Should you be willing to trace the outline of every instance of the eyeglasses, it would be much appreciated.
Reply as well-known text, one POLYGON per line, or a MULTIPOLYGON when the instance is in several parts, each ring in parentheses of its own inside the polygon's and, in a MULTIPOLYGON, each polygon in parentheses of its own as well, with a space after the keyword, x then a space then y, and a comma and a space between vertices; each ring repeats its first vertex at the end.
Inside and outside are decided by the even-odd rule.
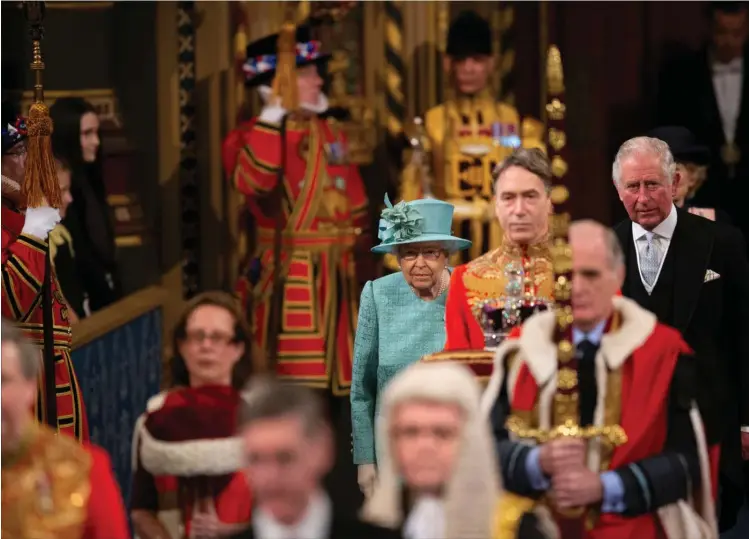
POLYGON ((225 345, 235 340, 235 336, 229 334, 218 332, 208 334, 204 331, 198 330, 189 332, 186 335, 186 341, 195 344, 202 344, 203 341, 207 339, 212 345, 225 345))
POLYGON ((417 259, 421 255, 425 260, 434 261, 438 260, 440 258, 444 251, 437 249, 413 250, 410 249, 405 251, 400 254, 400 258, 407 261, 413 261, 417 259))

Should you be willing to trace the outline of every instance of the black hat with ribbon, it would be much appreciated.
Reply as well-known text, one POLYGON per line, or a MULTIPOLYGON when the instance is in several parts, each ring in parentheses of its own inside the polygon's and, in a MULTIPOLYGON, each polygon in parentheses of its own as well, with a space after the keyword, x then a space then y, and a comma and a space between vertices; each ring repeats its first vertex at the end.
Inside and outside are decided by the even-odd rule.
POLYGON ((700 144, 692 132, 687 128, 680 126, 662 126, 654 129, 648 133, 648 137, 657 138, 667 143, 674 158, 677 163, 693 163, 697 165, 708 165, 710 157, 710 150, 705 146, 700 144))
POLYGON ((16 107, 10 102, 2 102, 2 154, 4 155, 17 144, 27 138, 27 132, 26 119, 22 116, 18 115, 16 107))
POLYGON ((446 54, 457 58, 473 56, 489 56, 493 54, 492 47, 492 32, 488 22, 474 11, 466 10, 460 13, 451 24, 448 33, 446 54))
MULTIPOLYGON (((247 48, 246 59, 242 67, 245 78, 245 86, 252 87, 270 84, 275 75, 278 59, 278 42, 279 34, 275 33, 250 43, 247 48)), ((321 64, 330 59, 331 55, 327 53, 323 53, 320 41, 312 40, 309 25, 297 27, 296 34, 296 66, 301 67, 312 64, 321 64)))

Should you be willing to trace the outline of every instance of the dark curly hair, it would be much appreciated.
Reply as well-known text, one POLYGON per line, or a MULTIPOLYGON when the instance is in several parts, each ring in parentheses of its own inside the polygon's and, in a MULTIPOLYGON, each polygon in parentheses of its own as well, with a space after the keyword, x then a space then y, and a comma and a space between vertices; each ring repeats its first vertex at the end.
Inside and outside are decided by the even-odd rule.
POLYGON ((173 356, 170 360, 172 379, 172 387, 183 386, 189 386, 189 373, 184 360, 179 351, 180 345, 186 338, 186 325, 193 312, 203 305, 219 307, 229 312, 234 320, 234 334, 232 342, 244 344, 244 352, 234 367, 232 375, 232 386, 239 391, 250 378, 254 371, 253 358, 253 348, 250 328, 240 308, 238 300, 231 294, 221 291, 208 291, 198 295, 191 300, 180 317, 173 332, 172 345, 173 356))

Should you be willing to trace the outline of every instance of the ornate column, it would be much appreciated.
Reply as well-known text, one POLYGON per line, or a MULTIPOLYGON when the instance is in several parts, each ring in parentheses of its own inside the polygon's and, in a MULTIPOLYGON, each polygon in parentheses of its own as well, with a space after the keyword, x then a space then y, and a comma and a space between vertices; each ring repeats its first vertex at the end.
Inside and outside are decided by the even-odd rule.
POLYGON ((499 62, 497 72, 499 77, 498 86, 500 89, 500 99, 505 102, 513 106, 516 106, 514 73, 516 52, 515 49, 515 7, 514 2, 503 2, 500 7, 496 12, 499 35, 498 43, 499 45, 499 62))
POLYGON ((389 166, 394 173, 395 178, 400 170, 400 150, 398 142, 402 134, 405 120, 405 101, 404 90, 405 68, 403 54, 403 2, 399 0, 385 1, 385 13, 386 17, 385 26, 385 84, 387 121, 386 125, 389 166))
POLYGON ((195 99, 196 72, 195 67, 195 1, 179 1, 177 7, 179 106, 180 146, 179 169, 179 187, 181 226, 182 272, 182 292, 185 299, 190 299, 200 290, 200 232, 199 227, 200 205, 200 188, 197 171, 195 114, 196 110, 195 99))

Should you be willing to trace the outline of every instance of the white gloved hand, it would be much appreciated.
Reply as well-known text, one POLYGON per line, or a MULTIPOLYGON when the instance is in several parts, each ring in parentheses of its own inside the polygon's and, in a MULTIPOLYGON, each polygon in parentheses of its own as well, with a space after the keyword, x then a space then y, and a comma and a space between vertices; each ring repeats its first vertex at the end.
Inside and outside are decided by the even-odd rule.
POLYGON ((287 113, 286 109, 279 105, 269 104, 263 108, 259 117, 259 121, 263 122, 268 124, 279 125, 283 117, 287 113))
POLYGON ((375 486, 377 477, 376 466, 375 464, 360 464, 357 469, 357 480, 360 490, 365 496, 365 498, 369 498, 372 494, 375 486))
POLYGON ((33 236, 46 242, 49 232, 60 222, 61 218, 59 211, 55 208, 44 206, 46 207, 28 208, 25 213, 25 222, 21 233, 33 236))

